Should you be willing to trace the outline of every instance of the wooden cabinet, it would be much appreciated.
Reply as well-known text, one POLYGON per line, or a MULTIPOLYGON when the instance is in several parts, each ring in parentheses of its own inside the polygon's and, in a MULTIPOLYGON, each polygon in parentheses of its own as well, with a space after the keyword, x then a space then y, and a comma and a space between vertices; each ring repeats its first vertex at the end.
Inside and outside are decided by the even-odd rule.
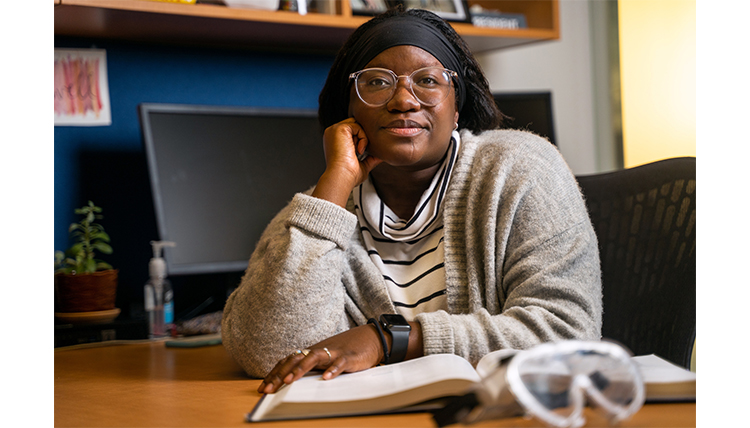
MULTIPOLYGON (((139 0, 55 0, 54 21, 56 35, 117 39, 135 41, 261 49, 286 50, 313 52, 335 52, 356 27, 366 21, 369 17, 353 15, 348 0, 338 1, 336 14, 309 13, 303 16, 295 12, 242 9, 212 4, 186 4, 139 0)), ((475 27, 468 23, 451 23, 457 32, 466 40, 475 53, 541 41, 559 39, 558 0, 490 0, 467 2, 510 13, 524 13, 530 28, 511 30, 475 27)))

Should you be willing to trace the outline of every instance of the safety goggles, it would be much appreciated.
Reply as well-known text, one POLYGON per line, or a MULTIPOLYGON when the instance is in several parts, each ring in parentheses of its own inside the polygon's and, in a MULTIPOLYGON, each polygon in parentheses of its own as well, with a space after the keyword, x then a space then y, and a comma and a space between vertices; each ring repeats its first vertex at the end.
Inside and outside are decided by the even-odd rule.
MULTIPOLYGON (((612 425, 629 418, 641 408, 645 399, 644 385, 639 370, 631 360, 629 353, 619 345, 607 342, 565 341, 539 345, 529 350, 511 353, 499 362, 499 366, 483 377, 481 387, 474 391, 470 400, 463 396, 463 404, 452 410, 455 422, 471 423, 487 419, 515 416, 525 414, 533 417, 552 427, 581 427, 585 422, 582 409, 587 405, 600 411, 612 425)), ((436 417, 437 424, 442 425, 440 420, 436 417)))

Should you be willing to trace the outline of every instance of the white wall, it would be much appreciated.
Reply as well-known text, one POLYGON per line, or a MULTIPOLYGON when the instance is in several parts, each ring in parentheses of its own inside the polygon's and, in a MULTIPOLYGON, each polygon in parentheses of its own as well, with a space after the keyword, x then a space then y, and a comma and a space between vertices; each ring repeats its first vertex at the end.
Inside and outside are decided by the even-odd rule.
POLYGON ((596 134, 594 116, 594 95, 592 69, 590 7, 589 0, 561 0, 559 4, 561 33, 559 40, 544 42, 487 53, 477 54, 477 58, 484 70, 493 91, 551 91, 556 135, 559 149, 575 174, 586 174, 600 172, 601 168, 597 159, 596 134))

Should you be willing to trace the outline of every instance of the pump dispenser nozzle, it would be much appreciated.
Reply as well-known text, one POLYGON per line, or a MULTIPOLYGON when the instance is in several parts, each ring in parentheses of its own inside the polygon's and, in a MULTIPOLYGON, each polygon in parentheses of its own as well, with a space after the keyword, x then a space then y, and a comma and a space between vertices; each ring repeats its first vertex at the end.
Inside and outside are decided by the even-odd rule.
POLYGON ((174 247, 177 245, 173 242, 169 241, 150 241, 151 246, 152 244, 153 252, 153 257, 156 258, 161 258, 162 248, 167 247, 174 247))

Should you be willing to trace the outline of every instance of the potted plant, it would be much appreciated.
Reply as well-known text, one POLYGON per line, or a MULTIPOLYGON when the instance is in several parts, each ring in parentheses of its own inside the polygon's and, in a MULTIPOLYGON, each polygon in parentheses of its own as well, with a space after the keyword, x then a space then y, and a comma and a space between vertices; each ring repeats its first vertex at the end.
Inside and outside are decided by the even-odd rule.
POLYGON ((55 284, 58 312, 62 314, 96 313, 108 320, 114 319, 120 311, 115 306, 118 271, 108 264, 96 258, 96 253, 111 254, 113 249, 109 244, 110 239, 101 225, 94 221, 102 219, 102 209, 89 200, 88 205, 74 211, 84 217, 81 221, 70 225, 69 231, 75 242, 66 252, 55 251, 55 284))

